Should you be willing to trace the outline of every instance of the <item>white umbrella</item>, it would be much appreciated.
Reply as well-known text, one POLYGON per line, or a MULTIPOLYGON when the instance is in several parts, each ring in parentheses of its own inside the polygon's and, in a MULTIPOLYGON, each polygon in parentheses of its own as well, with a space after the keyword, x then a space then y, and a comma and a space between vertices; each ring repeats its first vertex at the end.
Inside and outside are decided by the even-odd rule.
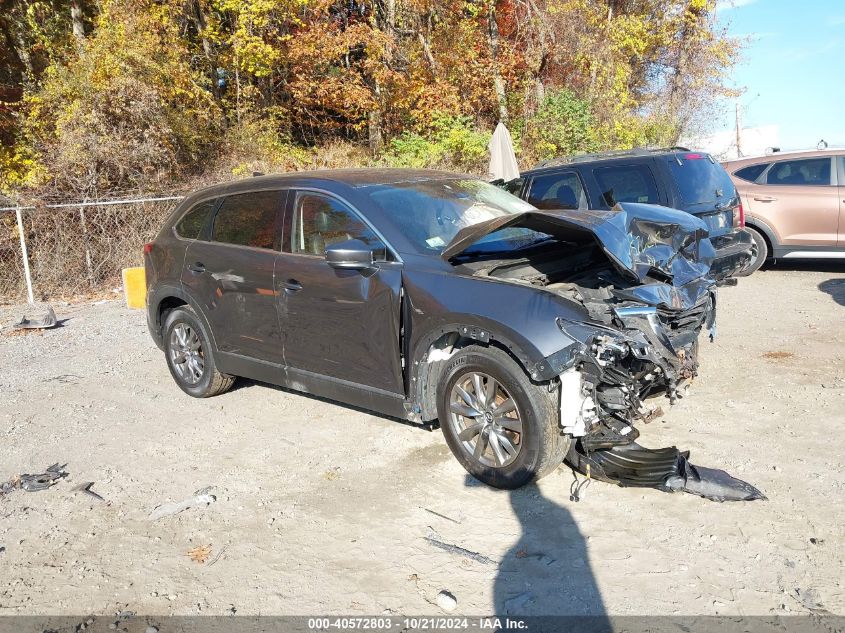
POLYGON ((516 178, 520 175, 510 133, 503 123, 500 121, 495 130, 488 145, 490 153, 489 175, 492 180, 498 179, 502 179, 507 182, 516 178))

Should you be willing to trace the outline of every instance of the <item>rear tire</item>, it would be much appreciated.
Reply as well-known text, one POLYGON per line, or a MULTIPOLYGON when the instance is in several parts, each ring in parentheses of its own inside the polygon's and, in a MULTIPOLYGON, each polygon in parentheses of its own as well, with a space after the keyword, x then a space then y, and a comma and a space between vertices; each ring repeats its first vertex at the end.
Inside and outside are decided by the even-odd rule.
POLYGON ((737 276, 748 276, 755 272, 765 263, 769 256, 769 249, 765 238, 760 232, 753 228, 745 226, 745 229, 751 236, 754 241, 757 248, 757 254, 749 263, 745 268, 735 274, 737 276))
POLYGON ((204 398, 219 395, 229 390, 235 381, 235 377, 221 373, 217 369, 208 334, 201 321, 190 306, 185 305, 174 309, 167 316, 163 330, 163 339, 167 363, 171 374, 179 387, 187 394, 197 398, 204 398))
POLYGON ((559 425, 559 389, 548 392, 548 384, 534 384, 523 369, 504 351, 494 347, 470 346, 458 352, 445 367, 438 385, 438 414, 441 428, 452 453, 471 475, 484 483, 497 488, 514 489, 547 475, 560 465, 570 446, 571 438, 562 434, 559 425))

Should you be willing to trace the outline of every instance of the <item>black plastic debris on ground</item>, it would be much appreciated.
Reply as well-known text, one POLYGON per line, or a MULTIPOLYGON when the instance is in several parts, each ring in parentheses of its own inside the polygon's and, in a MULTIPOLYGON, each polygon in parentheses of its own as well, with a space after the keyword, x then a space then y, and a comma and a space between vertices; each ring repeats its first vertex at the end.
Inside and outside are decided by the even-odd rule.
POLYGON ((57 318, 52 306, 48 306, 48 310, 47 314, 39 318, 28 319, 25 315, 19 322, 12 325, 12 330, 31 329, 49 329, 55 327, 58 323, 57 318))
POLYGON ((589 472, 591 477, 629 487, 650 487, 669 492, 683 491, 714 501, 741 501, 766 500, 765 495, 751 484, 736 478, 721 470, 696 466, 689 462, 689 452, 672 447, 657 449, 648 449, 634 442, 626 445, 587 453, 575 452, 574 466, 583 473, 589 472))
POLYGON ((38 491, 46 489, 54 485, 61 479, 66 477, 70 474, 65 471, 67 464, 62 465, 56 463, 46 469, 45 472, 37 474, 24 474, 20 475, 20 487, 27 491, 38 491))

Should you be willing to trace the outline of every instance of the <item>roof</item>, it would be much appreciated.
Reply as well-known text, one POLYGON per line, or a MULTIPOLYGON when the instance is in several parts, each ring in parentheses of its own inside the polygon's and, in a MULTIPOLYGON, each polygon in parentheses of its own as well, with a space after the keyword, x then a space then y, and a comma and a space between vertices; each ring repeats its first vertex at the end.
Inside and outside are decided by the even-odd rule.
POLYGON ((678 146, 667 148, 635 148, 628 150, 617 150, 593 153, 585 153, 559 157, 542 161, 533 167, 531 171, 564 166, 573 164, 621 159, 627 159, 633 157, 644 157, 662 155, 669 155, 681 152, 688 152, 693 151, 687 148, 678 146))
POLYGON ((216 184, 194 192, 191 197, 201 195, 229 193, 259 188, 278 186, 289 186, 295 183, 304 183, 331 182, 344 184, 350 187, 357 188, 378 185, 405 183, 418 181, 452 179, 472 176, 437 170, 386 168, 352 168, 348 169, 332 169, 291 172, 256 176, 249 178, 216 184))
POLYGON ((756 156, 750 156, 724 161, 723 164, 738 165, 746 163, 752 164, 761 162, 778 160, 782 158, 809 158, 827 156, 831 155, 832 152, 845 153, 845 148, 825 148, 827 149, 799 150, 780 151, 756 156))

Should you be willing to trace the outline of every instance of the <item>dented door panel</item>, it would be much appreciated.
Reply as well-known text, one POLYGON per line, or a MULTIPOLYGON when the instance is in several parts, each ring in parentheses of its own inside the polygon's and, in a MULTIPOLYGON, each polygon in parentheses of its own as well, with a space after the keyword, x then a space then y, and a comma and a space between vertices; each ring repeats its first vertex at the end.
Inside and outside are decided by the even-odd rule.
POLYGON ((377 271, 336 270, 330 267, 324 257, 299 254, 283 254, 279 256, 276 275, 280 323, 284 339, 284 361, 287 367, 398 394, 403 392, 399 347, 400 296, 402 265, 394 262, 379 263, 377 271))
POLYGON ((182 275, 182 283, 189 295, 197 300, 212 329, 218 349, 222 352, 250 357, 277 364, 282 364, 282 346, 279 329, 274 284, 274 269, 278 254, 270 251, 195 240, 188 248, 182 275))

